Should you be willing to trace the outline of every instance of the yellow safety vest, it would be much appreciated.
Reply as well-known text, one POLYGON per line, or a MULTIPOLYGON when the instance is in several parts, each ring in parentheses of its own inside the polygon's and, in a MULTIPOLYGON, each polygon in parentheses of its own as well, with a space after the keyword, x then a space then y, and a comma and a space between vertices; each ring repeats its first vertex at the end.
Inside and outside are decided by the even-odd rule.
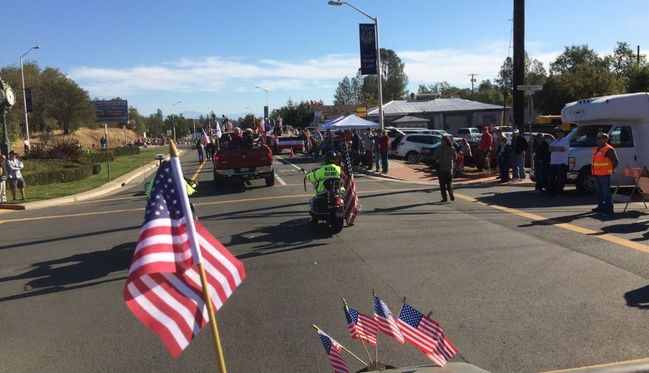
POLYGON ((596 176, 602 176, 611 175, 613 172, 613 163, 605 154, 610 150, 615 150, 611 145, 607 144, 600 148, 595 147, 592 152, 593 155, 591 173, 596 176))
POLYGON ((315 170, 306 175, 307 180, 313 184, 316 188, 316 194, 318 195, 322 194, 326 192, 324 181, 330 179, 337 179, 341 178, 341 167, 334 164, 326 164, 315 170))

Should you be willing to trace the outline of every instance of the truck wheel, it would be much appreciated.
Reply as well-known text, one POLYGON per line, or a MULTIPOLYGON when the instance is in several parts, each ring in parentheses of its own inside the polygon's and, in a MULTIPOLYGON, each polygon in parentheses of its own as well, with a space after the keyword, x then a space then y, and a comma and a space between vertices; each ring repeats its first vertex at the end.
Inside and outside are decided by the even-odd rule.
POLYGON ((406 154, 406 161, 410 162, 411 163, 418 163, 419 159, 419 155, 418 153, 414 151, 411 151, 406 154))
POLYGON ((576 187, 580 194, 587 195, 592 195, 596 193, 595 186, 595 180, 593 176, 588 168, 583 168, 580 172, 576 181, 576 187))
POLYGON ((275 176, 274 171, 271 175, 265 178, 265 182, 266 186, 273 186, 275 183, 275 176))

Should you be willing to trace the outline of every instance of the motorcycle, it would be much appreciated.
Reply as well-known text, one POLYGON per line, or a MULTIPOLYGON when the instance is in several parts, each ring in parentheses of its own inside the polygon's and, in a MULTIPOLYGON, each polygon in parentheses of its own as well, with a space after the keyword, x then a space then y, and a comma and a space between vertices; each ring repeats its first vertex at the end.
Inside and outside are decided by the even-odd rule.
MULTIPOLYGON (((329 179, 324 181, 326 191, 325 195, 315 196, 309 201, 309 213, 311 217, 311 222, 313 226, 317 226, 320 220, 325 221, 333 233, 338 233, 343 229, 345 215, 345 211, 342 188, 342 183, 340 179, 329 179)), ((305 182, 306 185, 306 177, 305 182)))

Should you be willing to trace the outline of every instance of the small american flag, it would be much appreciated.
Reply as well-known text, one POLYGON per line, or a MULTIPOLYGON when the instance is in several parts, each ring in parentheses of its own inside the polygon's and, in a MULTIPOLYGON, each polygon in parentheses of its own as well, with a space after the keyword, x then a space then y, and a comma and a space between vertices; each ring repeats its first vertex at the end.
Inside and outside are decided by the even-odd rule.
POLYGON ((376 336, 378 329, 378 324, 376 320, 355 310, 345 306, 344 309, 346 318, 348 323, 348 327, 351 337, 368 343, 372 345, 377 345, 376 336))
POLYGON ((318 334, 321 341, 327 354, 329 361, 333 368, 335 373, 348 373, 349 369, 347 363, 341 354, 342 346, 332 338, 322 331, 318 329, 318 334))
POLYGON ((360 206, 356 189, 352 168, 352 164, 348 147, 345 141, 341 141, 340 147, 342 158, 342 162, 341 166, 344 173, 343 180, 345 191, 344 199, 346 222, 352 226, 357 216, 360 212, 360 206))
POLYGON ((381 300, 378 297, 374 296, 374 316, 378 323, 379 330, 389 336, 395 339, 402 344, 404 343, 404 338, 394 318, 386 303, 381 300))
POLYGON ((202 297, 202 287, 197 265, 202 262, 206 272, 213 308, 218 311, 245 277, 244 264, 238 260, 196 220, 192 221, 197 232, 191 232, 191 224, 187 221, 194 218, 190 210, 182 207, 189 205, 182 181, 178 175, 182 176, 178 158, 172 157, 171 161, 163 161, 156 174, 154 185, 146 206, 146 213, 123 293, 125 303, 138 320, 158 335, 173 357, 177 357, 209 321, 208 311, 202 297), (192 240, 199 246, 194 247, 192 240))
POLYGON ((421 313, 409 305, 404 303, 401 310, 398 320, 399 327, 406 341, 421 350, 425 356, 440 366, 444 366, 451 358, 457 354, 457 349, 444 334, 443 329, 438 323, 421 313))

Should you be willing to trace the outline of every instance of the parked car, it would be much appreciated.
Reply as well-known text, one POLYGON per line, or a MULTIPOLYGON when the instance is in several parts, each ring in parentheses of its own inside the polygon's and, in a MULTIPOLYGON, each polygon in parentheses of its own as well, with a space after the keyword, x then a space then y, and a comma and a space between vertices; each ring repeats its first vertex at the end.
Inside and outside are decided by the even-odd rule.
POLYGON ((407 134, 403 136, 395 138, 396 147, 394 153, 398 157, 403 157, 407 161, 413 163, 417 163, 419 160, 421 149, 427 146, 433 145, 441 142, 442 138, 441 136, 429 134, 407 134))
MULTIPOLYGON (((437 150, 442 145, 442 141, 432 145, 426 146, 421 149, 420 157, 420 161, 425 164, 431 166, 436 169, 438 163, 434 160, 434 156, 437 150)), ((458 140, 454 139, 453 142, 453 146, 458 150, 460 149, 460 145, 458 140)))
POLYGON ((462 138, 463 138, 470 142, 477 142, 481 138, 481 134, 478 128, 474 127, 469 127, 465 128, 459 128, 457 131, 456 136, 462 138))

